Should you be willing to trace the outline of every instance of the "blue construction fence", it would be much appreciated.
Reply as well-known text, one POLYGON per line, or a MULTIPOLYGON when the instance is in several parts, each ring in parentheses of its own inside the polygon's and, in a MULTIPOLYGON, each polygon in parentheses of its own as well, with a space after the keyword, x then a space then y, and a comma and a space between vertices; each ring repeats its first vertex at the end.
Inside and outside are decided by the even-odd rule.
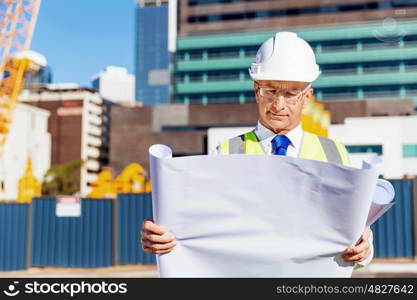
POLYGON ((117 208, 117 219, 115 223, 117 226, 116 230, 117 234, 116 254, 118 264, 156 264, 156 259, 154 255, 144 252, 139 242, 142 224, 144 219, 152 218, 152 203, 151 194, 119 194, 116 202, 117 208))
POLYGON ((142 249, 140 241, 140 232, 143 220, 152 217, 152 205, 151 194, 119 194, 116 200, 110 199, 95 199, 85 198, 81 199, 81 215, 77 217, 60 217, 56 215, 56 198, 46 197, 37 197, 33 199, 31 204, 9 202, 0 204, 0 271, 21 270, 34 266, 82 267, 89 268, 106 267, 121 264, 156 264, 155 255, 145 253, 142 249))
POLYGON ((35 266, 85 267, 107 267, 113 265, 113 200, 109 199, 81 199, 81 217, 56 217, 56 198, 34 198, 32 201, 32 215, 30 243, 30 265, 35 266))
MULTIPOLYGON (((33 266, 83 267, 87 268, 104 267, 122 264, 156 264, 155 256, 144 252, 140 243, 140 232, 143 220, 152 217, 152 207, 151 194, 119 194, 116 200, 110 199, 96 199, 82 198, 81 203, 81 217, 56 217, 56 199, 44 197, 34 198, 31 204, 5 203, 0 203, 0 271, 20 270, 33 266)), ((381 218, 373 225, 375 257, 384 258, 416 258, 417 229, 417 179, 412 180, 391 180, 396 192, 395 205, 381 218)))

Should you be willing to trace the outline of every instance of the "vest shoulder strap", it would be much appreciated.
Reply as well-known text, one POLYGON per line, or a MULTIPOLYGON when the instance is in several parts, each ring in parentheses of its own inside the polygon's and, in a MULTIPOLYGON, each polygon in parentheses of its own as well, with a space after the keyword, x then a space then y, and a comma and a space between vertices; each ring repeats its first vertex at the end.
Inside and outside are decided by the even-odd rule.
POLYGON ((320 161, 327 162, 326 154, 325 153, 322 146, 321 145, 318 136, 309 132, 305 131, 304 131, 301 149, 299 156, 301 158, 320 161))
POLYGON ((251 131, 244 134, 244 153, 247 154, 265 154, 265 152, 260 143, 254 131, 251 131))
MULTIPOLYGON (((304 136, 299 157, 326 162, 331 162, 347 166, 350 166, 350 163, 347 151, 344 145, 340 142, 326 138, 304 131, 304 136)), ((225 140, 220 143, 220 149, 219 154, 265 154, 264 150, 258 140, 253 130, 244 134, 238 136, 231 139, 225 140)))
POLYGON ((254 132, 255 131, 251 131, 246 133, 224 141, 220 142, 220 149, 219 154, 264 154, 264 151, 259 142, 254 132))
POLYGON ((316 135, 305 131, 304 134, 303 143, 300 155, 301 158, 304 158, 322 161, 335 163, 347 166, 350 166, 350 164, 348 156, 347 151, 343 144, 337 141, 316 135))
POLYGON ((229 141, 229 154, 243 154, 244 152, 244 135, 240 135, 228 140, 229 141))
POLYGON ((341 156, 337 147, 334 141, 330 139, 322 137, 323 136, 318 136, 319 141, 325 153, 328 162, 331 162, 339 164, 343 164, 341 156))

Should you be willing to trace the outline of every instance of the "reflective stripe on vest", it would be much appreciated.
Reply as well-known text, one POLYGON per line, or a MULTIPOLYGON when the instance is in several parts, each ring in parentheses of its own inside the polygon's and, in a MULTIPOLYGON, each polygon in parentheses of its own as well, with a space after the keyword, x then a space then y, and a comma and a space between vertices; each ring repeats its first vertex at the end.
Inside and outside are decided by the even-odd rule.
MULTIPOLYGON (((321 161, 326 162, 331 162, 349 166, 350 164, 346 148, 340 142, 329 139, 304 131, 304 134, 301 149, 299 157, 301 158, 321 161)), ((264 150, 258 140, 254 132, 252 131, 228 140, 226 140, 220 143, 220 154, 265 154, 264 150)))

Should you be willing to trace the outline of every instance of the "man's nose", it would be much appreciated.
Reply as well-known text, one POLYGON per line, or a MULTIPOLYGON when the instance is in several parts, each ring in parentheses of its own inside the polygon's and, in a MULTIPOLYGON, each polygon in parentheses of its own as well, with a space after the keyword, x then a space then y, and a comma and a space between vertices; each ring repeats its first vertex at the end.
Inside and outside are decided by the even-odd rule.
POLYGON ((274 98, 273 105, 277 110, 280 110, 284 108, 285 106, 285 98, 281 95, 279 95, 275 100, 274 98))

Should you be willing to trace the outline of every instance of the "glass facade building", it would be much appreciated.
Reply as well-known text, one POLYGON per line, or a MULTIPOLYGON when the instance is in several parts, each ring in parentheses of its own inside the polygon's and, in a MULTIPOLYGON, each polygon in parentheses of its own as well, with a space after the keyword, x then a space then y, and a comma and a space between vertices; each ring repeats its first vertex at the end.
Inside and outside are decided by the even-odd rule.
POLYGON ((170 102, 169 85, 169 56, 167 43, 168 35, 168 7, 166 1, 140 1, 136 9, 136 32, 135 61, 136 91, 135 96, 137 101, 143 102, 146 105, 162 104, 170 102))
MULTIPOLYGON (((322 74, 313 85, 318 100, 392 98, 413 98, 417 106, 417 19, 389 19, 363 23, 286 29, 295 32, 309 42, 315 52, 322 74)), ((248 74, 248 68, 255 58, 256 52, 261 43, 274 35, 276 31, 262 31, 258 32, 230 33, 184 36, 178 37, 175 71, 175 103, 237 103, 254 102, 253 83, 248 74)))
POLYGON ((52 83, 52 74, 51 70, 49 66, 45 66, 40 68, 40 70, 36 73, 27 72, 25 76, 25 82, 24 84, 25 88, 35 88, 44 85, 52 83))

